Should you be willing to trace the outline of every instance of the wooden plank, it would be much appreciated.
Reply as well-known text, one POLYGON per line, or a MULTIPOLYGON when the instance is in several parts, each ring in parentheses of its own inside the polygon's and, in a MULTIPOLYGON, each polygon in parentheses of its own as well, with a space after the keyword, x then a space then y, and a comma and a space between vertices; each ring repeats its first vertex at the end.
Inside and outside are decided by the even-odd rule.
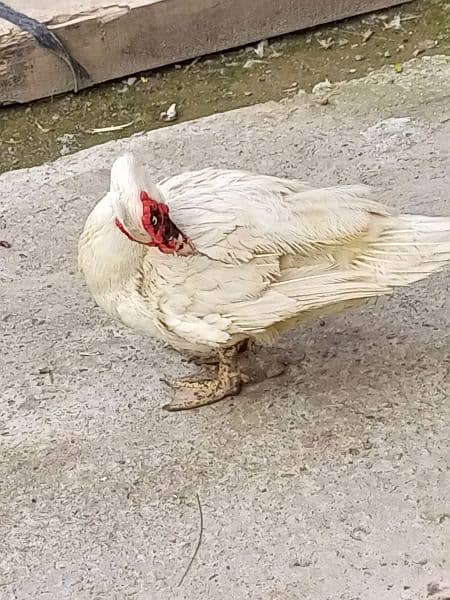
MULTIPOLYGON (((71 54, 89 73, 93 84, 211 53, 247 44, 263 39, 401 3, 407 0, 136 0, 114 5, 103 4, 98 0, 64 0, 58 3, 53 0, 10 0, 8 4, 13 8, 46 23, 65 45, 71 54)), ((73 78, 65 63, 38 45, 30 35, 0 19, 0 102, 27 102, 73 89, 73 78)))

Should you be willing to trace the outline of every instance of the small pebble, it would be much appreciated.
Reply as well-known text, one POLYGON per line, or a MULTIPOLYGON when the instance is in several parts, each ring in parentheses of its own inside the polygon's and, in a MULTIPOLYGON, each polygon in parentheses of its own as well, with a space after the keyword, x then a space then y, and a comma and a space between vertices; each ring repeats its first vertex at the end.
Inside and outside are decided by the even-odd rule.
POLYGON ((362 39, 363 43, 367 42, 373 34, 373 31, 369 29, 363 34, 363 38, 362 39))
POLYGON ((167 122, 173 121, 177 119, 178 115, 177 106, 174 102, 173 104, 171 104, 167 110, 160 113, 160 120, 167 122))
POLYGON ((269 45, 267 40, 264 40, 259 42, 256 48, 254 48, 254 51, 258 57, 259 58, 263 58, 265 52, 269 45))

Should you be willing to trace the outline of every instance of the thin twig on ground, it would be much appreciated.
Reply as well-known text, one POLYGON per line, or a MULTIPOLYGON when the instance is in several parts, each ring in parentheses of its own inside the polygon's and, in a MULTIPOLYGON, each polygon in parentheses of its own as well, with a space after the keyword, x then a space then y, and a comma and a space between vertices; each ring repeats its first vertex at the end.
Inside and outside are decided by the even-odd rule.
POLYGON ((191 558, 177 586, 177 588, 181 586, 191 567, 195 559, 201 544, 203 533, 203 513, 201 504, 200 499, 198 493, 196 493, 196 497, 198 506, 199 516, 199 535, 197 543, 195 549, 191 558))

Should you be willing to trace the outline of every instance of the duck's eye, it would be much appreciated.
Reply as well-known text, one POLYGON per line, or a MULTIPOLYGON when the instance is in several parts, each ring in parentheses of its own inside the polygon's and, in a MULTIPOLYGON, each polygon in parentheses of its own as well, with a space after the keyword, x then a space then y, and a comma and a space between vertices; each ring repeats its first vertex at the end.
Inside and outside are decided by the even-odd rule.
POLYGON ((152 216, 151 221, 152 224, 155 228, 158 224, 158 220, 157 216, 153 215, 155 216, 152 216))

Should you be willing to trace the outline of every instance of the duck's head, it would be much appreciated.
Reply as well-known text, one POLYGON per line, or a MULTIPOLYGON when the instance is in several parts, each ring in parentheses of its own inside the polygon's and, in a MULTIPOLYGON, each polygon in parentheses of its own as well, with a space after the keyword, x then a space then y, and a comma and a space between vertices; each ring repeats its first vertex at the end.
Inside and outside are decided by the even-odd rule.
POLYGON ((165 254, 177 254, 185 256, 196 252, 192 243, 187 237, 171 220, 169 214, 169 209, 158 187, 150 181, 143 167, 132 154, 127 153, 117 158, 112 166, 110 190, 115 217, 115 226, 130 240, 144 245, 156 247, 165 254))

